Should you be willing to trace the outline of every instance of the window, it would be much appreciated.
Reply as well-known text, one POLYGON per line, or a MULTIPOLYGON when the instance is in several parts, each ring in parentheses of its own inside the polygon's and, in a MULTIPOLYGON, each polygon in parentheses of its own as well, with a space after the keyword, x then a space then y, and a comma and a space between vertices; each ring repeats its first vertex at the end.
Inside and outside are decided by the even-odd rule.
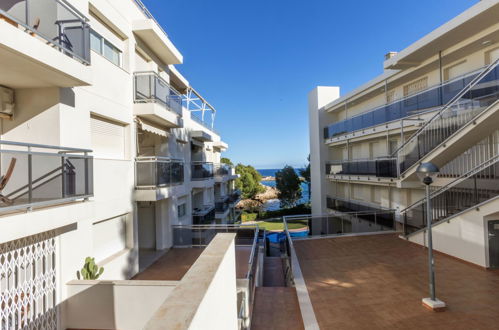
POLYGON ((444 69, 444 80, 448 81, 458 77, 462 75, 466 72, 466 60, 465 60, 444 69))
POLYGON ((177 206, 178 215, 178 218, 184 217, 186 214, 186 204, 184 203, 177 206))
POLYGON ((111 62, 117 66, 121 66, 121 51, 116 47, 97 33, 91 29, 91 49, 96 52, 103 56, 111 62))
POLYGON ((420 91, 425 90, 428 86, 428 77, 424 77, 424 78, 419 79, 409 84, 404 86, 404 96, 408 96, 416 93, 420 91))
POLYGON ((95 158, 116 159, 125 159, 125 126, 118 123, 113 122, 97 117, 91 117, 91 135, 93 154, 95 158))

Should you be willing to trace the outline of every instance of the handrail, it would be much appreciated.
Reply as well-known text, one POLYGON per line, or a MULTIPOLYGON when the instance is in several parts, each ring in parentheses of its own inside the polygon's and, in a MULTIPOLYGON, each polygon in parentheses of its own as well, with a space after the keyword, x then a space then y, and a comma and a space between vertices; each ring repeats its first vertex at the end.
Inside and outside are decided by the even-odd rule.
MULTIPOLYGON (((23 142, 19 142, 0 140, 0 145, 4 145, 21 146, 31 148, 51 149, 69 151, 81 153, 92 153, 93 151, 94 150, 88 149, 77 148, 67 147, 58 146, 39 144, 27 143, 23 142)), ((14 150, 10 150, 14 152, 16 151, 14 150)))
MULTIPOLYGON (((497 155, 480 164, 475 167, 454 180, 450 183, 430 193, 430 198, 436 197, 441 194, 455 186, 471 176, 479 172, 489 166, 499 161, 499 155, 497 155)), ((415 202, 409 206, 400 211, 400 213, 404 213, 412 209, 425 203, 426 201, 426 197, 420 200, 415 202)))
POLYGON ((397 156, 400 150, 410 143, 429 125, 437 118, 441 116, 443 112, 447 110, 456 102, 460 99, 472 88, 484 77, 494 69, 499 63, 499 59, 498 59, 488 66, 480 73, 466 86, 457 94, 438 112, 421 126, 420 128, 391 154, 391 156, 397 156))
POLYGON ((154 161, 163 162, 180 162, 184 163, 185 161, 182 159, 173 158, 169 157, 155 156, 139 156, 135 158, 136 162, 149 162, 147 161, 156 162, 154 161))
POLYGON ((259 227, 257 226, 255 229, 254 239, 253 240, 252 247, 248 262, 249 266, 248 268, 248 272, 246 278, 249 278, 250 276, 251 271, 253 262, 253 259, 255 255, 255 251, 257 246, 258 240, 259 231, 259 227))
MULTIPOLYGON (((347 118, 343 120, 338 121, 326 126, 325 128, 328 128, 339 123, 343 123, 356 118, 373 113, 384 108, 387 108, 398 103, 406 102, 408 100, 412 98, 417 97, 425 93, 428 93, 440 88, 440 89, 445 87, 461 79, 465 79, 476 74, 484 69, 488 66, 485 66, 470 72, 464 74, 444 82, 434 85, 423 90, 417 92, 392 101, 393 102, 386 103, 371 109, 352 116, 347 118)), ((398 118, 395 120, 388 121, 384 121, 383 124, 399 121, 402 119, 435 111, 435 109, 441 108, 444 105, 435 105, 435 106, 415 110, 411 110, 405 117, 398 118)), ((354 130, 352 132, 359 130, 363 130, 376 125, 372 125, 354 130)), ((330 139, 334 137, 334 135, 332 136, 325 137, 326 139, 330 139)))
POLYGON ((165 35, 166 36, 168 37, 168 35, 162 27, 157 21, 147 8, 142 2, 141 0, 133 0, 137 7, 144 13, 147 18, 152 19, 165 35))

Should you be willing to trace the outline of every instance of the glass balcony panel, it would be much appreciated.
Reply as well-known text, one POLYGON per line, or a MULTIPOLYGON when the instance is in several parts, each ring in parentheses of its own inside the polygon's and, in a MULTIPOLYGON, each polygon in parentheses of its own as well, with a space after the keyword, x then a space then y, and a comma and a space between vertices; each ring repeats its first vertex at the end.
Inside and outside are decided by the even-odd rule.
POLYGON ((181 116, 182 114, 182 95, 173 88, 167 82, 154 72, 141 72, 139 73, 135 73, 135 102, 158 102, 169 110, 181 116))
POLYGON ((337 135, 351 132, 373 126, 382 124, 386 122, 399 120, 402 118, 413 115, 423 110, 437 107, 445 105, 473 80, 478 75, 477 71, 445 83, 441 86, 432 87, 419 93, 380 107, 372 110, 361 115, 332 124, 327 131, 326 139, 337 135))
MULTIPOLYGON (((0 170, 2 174, 1 180, 4 186, 0 193, 0 212, 4 209, 19 209, 41 205, 55 204, 69 198, 83 198, 91 196, 93 192, 93 158, 89 156, 79 156, 60 151, 53 151, 56 147, 16 144, 11 147, 19 150, 0 150, 0 170), (31 146, 35 146, 43 151, 32 152, 21 150, 31 146)), ((5 140, 4 144, 9 144, 5 140)))
POLYGON ((199 162, 197 163, 193 163, 191 166, 191 176, 192 180, 200 180, 209 179, 214 177, 214 168, 213 163, 207 163, 199 162))
POLYGON ((496 65, 491 71, 482 77, 476 84, 450 105, 435 117, 420 131, 406 142, 398 152, 399 164, 401 173, 402 173, 417 162, 467 123, 499 99, 499 65, 496 65))
POLYGON ((86 63, 90 63, 90 28, 83 16, 65 3, 55 0, 13 0, 0 2, 0 14, 11 19, 16 23, 25 26, 35 34, 55 45, 60 47, 68 55, 73 56, 86 63))

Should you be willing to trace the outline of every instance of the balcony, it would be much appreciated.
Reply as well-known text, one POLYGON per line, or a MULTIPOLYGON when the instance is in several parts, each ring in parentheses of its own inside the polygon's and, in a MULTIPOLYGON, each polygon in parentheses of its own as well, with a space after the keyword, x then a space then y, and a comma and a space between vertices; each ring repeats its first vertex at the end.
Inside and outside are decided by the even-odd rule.
POLYGON ((138 72, 134 74, 134 103, 134 114, 147 119, 157 124, 170 128, 179 128, 183 126, 182 118, 182 96, 162 78, 154 72, 138 72))
POLYGON ((378 158, 380 159, 366 160, 346 160, 330 162, 326 164, 326 175, 327 175, 334 179, 341 179, 344 175, 367 176, 374 176, 380 178, 397 178, 397 163, 395 158, 378 158))
POLYGON ((1 145, 9 149, 0 149, 0 167, 2 174, 0 181, 0 212, 6 212, 14 210, 30 210, 34 208, 60 204, 88 198, 93 195, 93 157, 89 155, 90 150, 14 142, 0 141, 1 145))
POLYGON ((215 207, 210 205, 205 205, 203 206, 194 208, 192 212, 193 222, 193 224, 199 225, 204 224, 212 224, 215 220, 215 207))
POLYGON ((169 197, 180 191, 172 190, 176 187, 183 188, 181 186, 184 182, 184 161, 165 157, 137 157, 135 163, 136 192, 135 193, 136 200, 141 201, 155 201, 169 197))
POLYGON ((235 190, 229 194, 229 204, 232 204, 230 205, 235 206, 241 199, 241 191, 239 190, 235 190))
POLYGON ((191 178, 193 181, 204 180, 208 180, 213 178, 214 176, 214 164, 210 162, 193 162, 191 165, 191 178))
POLYGON ((230 208, 229 200, 228 196, 225 196, 217 201, 215 204, 215 213, 216 211, 215 217, 218 219, 223 219, 227 217, 229 212, 229 206, 230 208))
POLYGON ((3 38, 0 42, 0 69, 2 73, 0 77, 0 84, 14 88, 55 87, 70 87, 87 85, 91 84, 90 59, 90 29, 87 18, 65 1, 49 0, 41 1, 35 0, 0 1, 0 34, 3 38))
POLYGON ((398 121, 402 119, 425 111, 434 108, 443 106, 451 100, 477 76, 481 70, 478 70, 447 82, 441 85, 434 86, 416 94, 411 95, 391 103, 338 122, 324 128, 324 139, 328 139, 360 130, 394 121, 398 121))

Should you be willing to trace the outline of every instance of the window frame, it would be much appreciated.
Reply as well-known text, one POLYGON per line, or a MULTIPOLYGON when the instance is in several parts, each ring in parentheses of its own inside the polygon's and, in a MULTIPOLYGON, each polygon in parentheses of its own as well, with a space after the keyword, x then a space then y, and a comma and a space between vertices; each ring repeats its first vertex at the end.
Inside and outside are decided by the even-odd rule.
POLYGON ((121 68, 122 68, 122 64, 123 62, 122 60, 123 52, 111 42, 93 29, 90 30, 91 37, 92 39, 92 35, 98 38, 100 42, 100 50, 98 51, 93 48, 92 47, 92 43, 91 41, 90 46, 91 50, 103 57, 110 62, 115 65, 121 68), (118 57, 118 63, 116 63, 105 55, 105 48, 106 46, 112 50, 113 51, 117 53, 118 57))

